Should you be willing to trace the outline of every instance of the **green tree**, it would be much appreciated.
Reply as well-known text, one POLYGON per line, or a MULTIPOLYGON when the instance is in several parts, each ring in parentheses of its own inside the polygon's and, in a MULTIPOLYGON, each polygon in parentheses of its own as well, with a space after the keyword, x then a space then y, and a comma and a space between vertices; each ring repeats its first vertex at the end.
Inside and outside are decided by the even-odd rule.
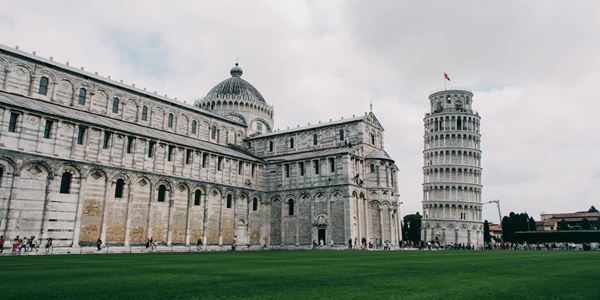
POLYGON ((486 221, 485 219, 483 228, 484 230, 484 235, 483 233, 484 239, 484 241, 487 245, 487 243, 491 243, 491 237, 489 224, 487 220, 486 221))
POLYGON ((504 216, 501 223, 502 231, 502 237, 503 241, 508 242, 513 242, 514 240, 514 232, 512 224, 512 221, 510 216, 504 216))
POLYGON ((590 209, 589 208, 588 212, 598 212, 598 210, 592 205, 590 209))
POLYGON ((416 214, 412 214, 404 216, 404 228, 406 233, 405 234, 405 240, 418 241, 420 241, 421 237, 421 219, 422 219, 421 215, 417 212, 416 214))
POLYGON ((532 218, 534 217, 530 217, 528 221, 529 225, 529 231, 536 231, 536 223, 534 219, 532 218))
POLYGON ((592 229, 590 221, 586 218, 584 218, 581 223, 581 229, 584 230, 590 230, 592 229))
POLYGON ((558 229, 561 230, 567 230, 569 229, 568 224, 565 219, 561 219, 561 220, 558 225, 558 229))

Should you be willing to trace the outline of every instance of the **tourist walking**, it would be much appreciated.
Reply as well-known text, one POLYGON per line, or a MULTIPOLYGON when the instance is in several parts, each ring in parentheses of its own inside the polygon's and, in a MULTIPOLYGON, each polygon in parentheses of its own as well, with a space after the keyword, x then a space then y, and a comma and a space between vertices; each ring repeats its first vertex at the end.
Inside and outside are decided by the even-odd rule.
POLYGON ((46 254, 50 251, 53 245, 53 240, 52 238, 48 238, 45 248, 46 254))
POLYGON ((352 245, 353 245, 351 237, 348 241, 348 249, 353 249, 352 245))
POLYGON ((103 241, 99 238, 96 243, 97 249, 99 251, 101 250, 101 246, 103 242, 101 242, 103 241))
POLYGON ((3 235, 0 235, 0 254, 3 253, 4 245, 5 242, 4 237, 3 235))

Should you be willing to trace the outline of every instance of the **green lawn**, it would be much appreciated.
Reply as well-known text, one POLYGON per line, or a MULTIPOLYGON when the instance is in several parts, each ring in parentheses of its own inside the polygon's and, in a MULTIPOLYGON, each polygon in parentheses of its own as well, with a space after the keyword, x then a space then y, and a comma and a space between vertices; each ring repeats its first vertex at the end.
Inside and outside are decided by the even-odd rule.
POLYGON ((212 298, 295 298, 299 299, 316 298, 371 299, 394 298, 417 299, 508 299, 598 299, 600 295, 600 252, 490 252, 468 251, 428 252, 409 251, 389 252, 329 251, 267 251, 263 252, 131 254, 0 257, 0 299, 189 299, 212 298))

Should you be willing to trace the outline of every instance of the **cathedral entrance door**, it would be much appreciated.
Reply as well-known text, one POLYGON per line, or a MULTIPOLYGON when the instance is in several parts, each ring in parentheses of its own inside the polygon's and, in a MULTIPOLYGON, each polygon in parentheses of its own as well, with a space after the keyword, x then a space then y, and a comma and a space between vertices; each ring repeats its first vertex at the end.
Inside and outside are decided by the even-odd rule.
POLYGON ((247 230, 248 232, 247 225, 242 218, 238 223, 236 227, 235 234, 236 237, 235 240, 236 245, 241 245, 239 246, 245 245, 248 243, 247 230))
POLYGON ((319 244, 322 240, 325 245, 327 244, 326 236, 326 232, 325 228, 318 228, 318 242, 319 244))

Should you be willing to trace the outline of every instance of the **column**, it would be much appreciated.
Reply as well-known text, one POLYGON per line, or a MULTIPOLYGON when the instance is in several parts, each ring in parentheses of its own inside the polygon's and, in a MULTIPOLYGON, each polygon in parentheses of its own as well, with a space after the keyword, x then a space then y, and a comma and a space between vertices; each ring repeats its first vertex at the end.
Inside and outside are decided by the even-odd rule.
POLYGON ((172 238, 172 218, 174 207, 174 201, 173 197, 175 188, 173 188, 169 193, 169 197, 168 206, 169 204, 168 211, 167 232, 167 246, 171 246, 172 238))
MULTIPOLYGON (((191 236, 190 225, 191 219, 190 214, 190 210, 192 203, 193 195, 195 194, 195 190, 189 190, 188 193, 188 199, 186 207, 186 217, 185 238, 185 244, 186 246, 190 246, 190 240, 191 236)), ((205 202, 206 200, 206 195, 205 197, 205 202)))
POLYGON ((80 186, 80 188, 77 207, 75 223, 73 233, 72 243, 72 247, 79 247, 79 238, 81 222, 81 218, 83 206, 85 190, 85 185, 83 184, 87 182, 81 175, 80 186))
POLYGON ((127 205, 126 218, 126 222, 125 235, 124 246, 129 246, 130 242, 130 238, 131 216, 132 212, 133 196, 133 183, 129 181, 128 188, 127 205))
POLYGON ((284 219, 285 201, 286 200, 280 200, 281 204, 281 208, 280 213, 281 213, 280 218, 280 244, 282 247, 285 243, 285 234, 284 219))
POLYGON ((384 228, 383 219, 384 215, 383 211, 383 207, 379 206, 379 210, 380 228, 380 234, 381 232, 380 240, 383 241, 384 239, 384 228))
POLYGON ((112 181, 108 179, 108 177, 107 176, 104 194, 103 209, 103 211, 101 219, 101 233, 100 238, 105 244, 106 240, 106 235, 107 227, 108 219, 107 221, 108 207, 108 192, 110 188, 112 181))

